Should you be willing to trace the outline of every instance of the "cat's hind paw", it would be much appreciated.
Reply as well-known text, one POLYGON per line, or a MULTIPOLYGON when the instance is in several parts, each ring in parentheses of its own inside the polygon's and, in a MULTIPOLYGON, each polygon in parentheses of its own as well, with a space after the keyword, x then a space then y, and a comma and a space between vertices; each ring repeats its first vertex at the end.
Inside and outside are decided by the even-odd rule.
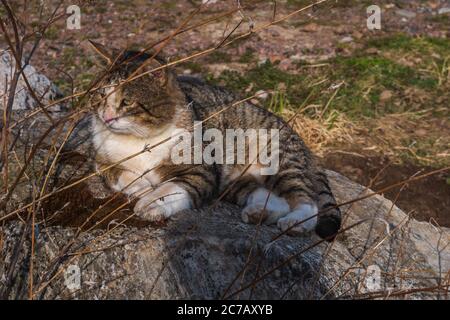
POLYGON ((267 209, 266 209, 264 204, 250 204, 252 205, 248 205, 242 210, 241 215, 242 219, 245 223, 258 224, 264 222, 270 214, 267 209))
POLYGON ((287 234, 296 236, 297 235, 305 234, 311 232, 315 228, 317 221, 317 216, 318 210, 315 204, 304 203, 299 205, 295 210, 289 213, 284 217, 279 219, 277 224, 281 231, 286 232, 287 230, 287 234))
POLYGON ((258 224, 261 223, 267 224, 267 225, 275 223, 281 217, 285 216, 289 211, 289 206, 285 199, 279 197, 272 193, 266 189, 260 188, 253 192, 249 197, 247 201, 247 205, 243 209, 241 213, 242 220, 246 223, 258 224))

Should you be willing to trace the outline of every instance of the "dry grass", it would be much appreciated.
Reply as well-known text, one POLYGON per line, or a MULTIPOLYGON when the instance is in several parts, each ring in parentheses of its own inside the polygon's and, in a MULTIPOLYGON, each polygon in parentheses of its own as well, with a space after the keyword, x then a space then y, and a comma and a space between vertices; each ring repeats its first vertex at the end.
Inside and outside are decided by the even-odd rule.
MULTIPOLYGON (((322 156, 328 151, 338 144, 343 144, 348 145, 354 143, 354 136, 358 128, 356 124, 349 121, 344 114, 336 112, 334 113, 330 113, 327 118, 312 117, 303 113, 299 114, 294 120, 292 126, 302 137, 308 147, 317 155, 322 156)), ((283 114, 286 118, 290 118, 295 112, 286 109, 283 114)))
MULTIPOLYGON (((317 155, 324 156, 329 152, 340 151, 367 154, 382 154, 389 157, 393 163, 411 162, 433 167, 442 167, 450 164, 450 137, 442 133, 450 129, 450 122, 446 119, 437 119, 432 117, 429 110, 420 112, 410 112, 385 115, 375 119, 371 118, 358 121, 350 119, 343 113, 334 111, 323 118, 304 113, 299 114, 294 121, 293 127, 302 137, 309 148, 317 155)), ((291 117, 295 112, 286 108, 282 114, 286 119, 291 117)), ((312 106, 320 110, 319 106, 312 106)))

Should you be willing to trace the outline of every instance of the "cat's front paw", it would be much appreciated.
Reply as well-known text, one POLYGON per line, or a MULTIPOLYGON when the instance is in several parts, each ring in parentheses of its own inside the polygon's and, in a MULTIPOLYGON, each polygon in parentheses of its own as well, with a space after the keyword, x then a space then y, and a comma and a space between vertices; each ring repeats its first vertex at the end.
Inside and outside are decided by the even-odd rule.
POLYGON ((134 211, 136 215, 144 220, 149 221, 159 221, 167 219, 170 215, 169 212, 164 205, 160 201, 152 199, 142 198, 135 204, 134 211))
POLYGON ((148 221, 160 221, 168 218, 178 212, 185 209, 190 209, 192 206, 192 202, 188 193, 181 187, 173 183, 166 183, 149 194, 141 198, 136 204, 134 208, 134 211, 137 216, 148 221))
POLYGON ((315 228, 317 221, 317 217, 318 209, 315 204, 304 203, 297 206, 296 209, 287 214, 285 217, 279 219, 277 223, 278 227, 284 232, 287 232, 287 234, 296 236, 297 235, 305 234, 311 232, 315 228))

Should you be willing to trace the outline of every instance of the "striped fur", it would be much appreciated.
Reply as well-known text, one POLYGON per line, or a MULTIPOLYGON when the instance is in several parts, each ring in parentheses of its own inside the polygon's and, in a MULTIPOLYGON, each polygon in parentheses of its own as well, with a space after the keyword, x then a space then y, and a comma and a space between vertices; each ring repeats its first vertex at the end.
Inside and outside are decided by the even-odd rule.
MULTIPOLYGON (((165 218, 183 209, 201 207, 217 197, 221 193, 226 193, 225 199, 243 207, 242 216, 245 222, 275 224, 293 234, 308 232, 313 228, 320 237, 331 239, 340 227, 341 217, 325 175, 315 164, 313 157, 301 139, 284 120, 264 109, 249 103, 242 103, 216 115, 203 123, 203 129, 216 128, 223 132, 227 129, 280 129, 280 166, 277 174, 270 176, 261 176, 255 164, 242 174, 247 165, 221 165, 217 164, 175 165, 170 158, 170 151, 176 142, 171 140, 164 144, 124 162, 106 174, 111 186, 117 190, 139 198, 134 212, 146 219, 153 220, 165 218)), ((238 100, 236 96, 221 88, 208 85, 193 77, 175 77, 170 70, 155 75, 149 74, 126 85, 114 87, 138 68, 149 56, 144 54, 132 62, 122 62, 134 56, 134 52, 126 52, 117 62, 120 66, 103 84, 113 84, 114 90, 92 95, 91 103, 95 110, 93 119, 94 145, 97 149, 97 164, 102 168, 173 134, 192 130, 193 121, 206 119, 238 100)), ((150 69, 156 64, 150 62, 150 69)))

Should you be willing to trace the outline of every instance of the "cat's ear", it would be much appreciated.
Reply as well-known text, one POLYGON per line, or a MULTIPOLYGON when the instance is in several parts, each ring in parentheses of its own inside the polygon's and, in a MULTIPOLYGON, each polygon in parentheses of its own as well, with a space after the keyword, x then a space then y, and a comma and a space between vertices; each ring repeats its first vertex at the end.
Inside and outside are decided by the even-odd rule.
POLYGON ((113 61, 113 57, 112 53, 107 50, 105 46, 99 43, 95 42, 91 40, 88 40, 91 46, 97 54, 100 57, 109 64, 111 64, 113 61))
POLYGON ((145 66, 143 70, 143 72, 148 72, 148 76, 155 80, 156 81, 162 86, 166 86, 171 77, 170 76, 170 72, 168 68, 166 67, 162 67, 166 65, 166 61, 156 58, 153 59, 145 61, 145 66))

